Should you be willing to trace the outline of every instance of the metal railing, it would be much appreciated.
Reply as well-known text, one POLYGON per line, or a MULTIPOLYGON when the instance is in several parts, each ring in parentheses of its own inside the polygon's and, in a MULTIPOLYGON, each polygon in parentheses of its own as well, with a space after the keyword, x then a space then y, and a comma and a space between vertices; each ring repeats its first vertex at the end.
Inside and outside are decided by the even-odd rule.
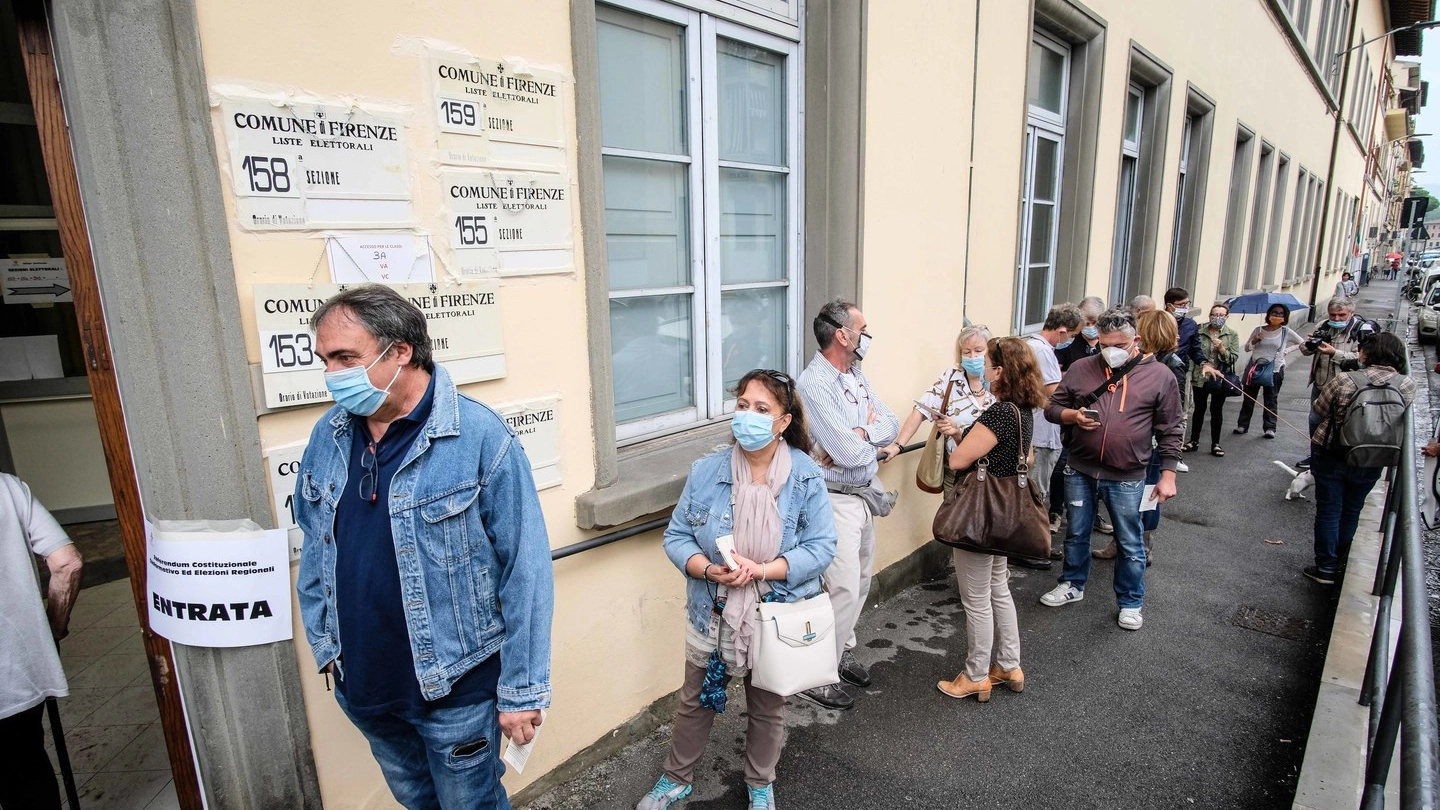
MULTIPOLYGON (((552 550, 552 562, 596 548, 602 547, 626 538, 665 527, 671 518, 668 510, 663 516, 642 523, 629 526, 576 543, 552 550)), ((925 442, 918 442, 902 446, 899 455, 920 449, 924 446, 925 442)))
POLYGON ((1359 703, 1371 708, 1365 780, 1360 810, 1384 809, 1386 786, 1398 740, 1401 759, 1399 796, 1403 810, 1418 810, 1440 807, 1440 755, 1437 751, 1437 709, 1422 534, 1418 520, 1419 496, 1413 407, 1407 423, 1401 464, 1390 471, 1388 492, 1382 518, 1381 548, 1371 595, 1379 597, 1374 631, 1359 703), (1390 659, 1390 629, 1397 583, 1400 588, 1400 630, 1393 663, 1390 659))

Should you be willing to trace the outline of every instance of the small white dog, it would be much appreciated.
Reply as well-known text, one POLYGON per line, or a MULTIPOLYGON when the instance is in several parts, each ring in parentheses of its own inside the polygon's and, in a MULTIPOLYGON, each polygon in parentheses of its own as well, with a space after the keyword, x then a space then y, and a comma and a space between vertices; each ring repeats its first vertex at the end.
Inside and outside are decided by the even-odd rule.
POLYGON ((1304 492, 1314 485, 1314 478, 1310 471, 1297 471, 1279 460, 1273 462, 1292 476, 1292 480, 1289 485, 1285 495, 1286 500, 1296 499, 1305 499, 1304 492))

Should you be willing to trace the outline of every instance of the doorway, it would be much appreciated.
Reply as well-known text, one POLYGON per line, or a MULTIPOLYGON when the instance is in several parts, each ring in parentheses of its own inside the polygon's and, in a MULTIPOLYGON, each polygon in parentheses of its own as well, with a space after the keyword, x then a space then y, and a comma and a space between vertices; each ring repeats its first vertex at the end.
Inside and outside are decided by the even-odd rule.
MULTIPOLYGON (((72 613, 69 636, 58 644, 71 693, 57 702, 80 807, 201 808, 199 790, 168 642, 150 633, 144 622, 143 584, 130 576, 144 577, 144 521, 115 376, 109 360, 108 340, 51 46, 46 6, 33 0, 0 0, 0 166, 0 282, 0 471, 19 476, 60 521, 86 560, 81 590, 72 613)), ((54 731, 46 721, 52 761, 60 771, 54 731)))

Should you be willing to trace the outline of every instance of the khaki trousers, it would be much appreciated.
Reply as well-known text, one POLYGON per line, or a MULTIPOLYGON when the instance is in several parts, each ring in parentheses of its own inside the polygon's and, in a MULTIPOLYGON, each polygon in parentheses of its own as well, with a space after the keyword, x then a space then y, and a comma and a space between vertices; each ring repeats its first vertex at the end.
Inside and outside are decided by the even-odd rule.
POLYGON ((966 676, 974 682, 988 676, 993 649, 995 662, 1007 671, 1019 666, 1020 643, 1016 610, 1008 584, 1009 572, 1007 560, 1004 556, 975 553, 954 548, 953 557, 963 607, 966 615, 967 637, 966 676))
POLYGON ((837 535, 836 554, 823 576, 835 614, 835 635, 838 653, 842 654, 856 645, 855 627, 868 594, 873 573, 875 542, 873 518, 863 500, 858 496, 829 492, 837 535))
MULTIPOLYGON (((707 670, 687 662, 685 666, 685 679, 679 693, 679 703, 673 723, 671 746, 662 770, 668 777, 681 784, 693 784, 694 769, 707 744, 716 713, 700 706, 699 697, 707 670)), ((761 787, 775 782, 776 769, 785 741, 784 714, 786 698, 752 686, 747 675, 745 683, 747 727, 745 753, 746 757, 745 778, 748 785, 761 787)))

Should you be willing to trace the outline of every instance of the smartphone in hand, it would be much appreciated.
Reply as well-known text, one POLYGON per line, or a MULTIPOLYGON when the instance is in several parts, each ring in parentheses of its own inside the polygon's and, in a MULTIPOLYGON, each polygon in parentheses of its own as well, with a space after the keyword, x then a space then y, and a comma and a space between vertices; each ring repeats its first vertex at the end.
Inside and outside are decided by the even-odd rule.
POLYGON ((716 538, 716 544, 727 567, 732 571, 738 570, 738 566, 734 558, 735 546, 733 535, 725 535, 716 538))
POLYGON ((1080 413, 1088 419, 1098 422, 1100 421, 1100 413, 1096 409, 1081 409, 1080 413))

